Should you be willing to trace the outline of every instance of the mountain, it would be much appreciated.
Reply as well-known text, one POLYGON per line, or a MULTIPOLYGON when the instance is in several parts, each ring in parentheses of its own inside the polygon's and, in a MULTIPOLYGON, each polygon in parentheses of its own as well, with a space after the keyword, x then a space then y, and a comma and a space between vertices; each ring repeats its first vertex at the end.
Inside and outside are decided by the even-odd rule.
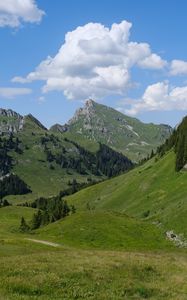
POLYGON ((125 213, 131 216, 151 222, 162 228, 169 233, 174 232, 174 237, 179 243, 185 240, 184 244, 187 245, 187 203, 186 199, 187 191, 187 173, 186 169, 187 159, 187 117, 185 117, 181 123, 166 142, 158 150, 156 155, 141 166, 134 169, 128 173, 88 188, 81 191, 76 194, 69 197, 68 201, 76 206, 78 210, 86 210, 88 206, 90 210, 106 211, 110 210, 125 213))
MULTIPOLYGON (((133 163, 125 156, 107 146, 102 144, 97 144, 93 147, 95 151, 89 151, 88 147, 82 147, 79 143, 69 139, 60 134, 55 134, 48 130, 34 117, 30 114, 24 117, 10 110, 1 110, 1 115, 0 156, 0 175, 1 179, 9 183, 6 191, 2 191, 1 195, 12 195, 16 193, 13 190, 16 185, 20 185, 19 194, 23 194, 26 186, 32 193, 22 196, 18 196, 19 200, 27 198, 31 199, 42 196, 56 195, 59 191, 72 187, 72 182, 74 182, 74 189, 80 188, 80 185, 87 185, 127 171, 133 167, 133 163), (6 177, 14 173, 17 177, 6 177)), ((2 186, 7 186, 6 182, 1 182, 2 186)), ((16 196, 11 198, 17 199, 16 196)))
POLYGON ((9 109, 10 110, 1 109, 0 107, 0 133, 16 133, 22 129, 23 127, 24 118, 19 114, 9 109))
POLYGON ((5 109, 0 108, 0 134, 15 133, 17 133, 24 129, 26 127, 31 127, 31 129, 36 128, 34 129, 38 128, 46 130, 46 129, 35 117, 30 114, 26 116, 23 116, 14 111, 10 109, 7 110, 5 109))
POLYGON ((172 131, 171 127, 163 124, 159 125, 151 124, 146 124, 135 118, 129 117, 114 109, 97 103, 92 100, 88 100, 83 108, 78 109, 72 119, 66 124, 62 126, 58 124, 52 126, 51 131, 64 133, 65 131, 68 136, 76 137, 77 140, 84 138, 105 144, 120 152, 121 152, 134 161, 138 161, 150 154, 152 149, 154 150, 166 140, 170 135, 172 131))

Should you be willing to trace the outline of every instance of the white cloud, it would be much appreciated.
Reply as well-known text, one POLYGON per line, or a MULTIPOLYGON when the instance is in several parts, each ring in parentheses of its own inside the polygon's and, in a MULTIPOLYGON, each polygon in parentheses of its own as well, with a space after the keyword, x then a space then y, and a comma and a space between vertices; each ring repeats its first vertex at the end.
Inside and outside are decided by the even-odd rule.
POLYGON ((18 96, 27 95, 32 93, 32 90, 28 88, 20 88, 4 87, 0 87, 0 97, 3 98, 10 98, 10 99, 15 97, 18 96))
POLYGON ((123 95, 132 85, 130 74, 130 69, 136 65, 142 68, 155 69, 160 69, 165 66, 165 62, 157 55, 151 52, 150 46, 146 43, 138 43, 129 41, 130 31, 132 24, 123 20, 120 24, 113 24, 110 28, 106 27, 99 23, 89 23, 84 26, 78 27, 73 31, 66 34, 65 38, 65 42, 54 57, 49 57, 45 60, 41 62, 37 68, 26 76, 26 78, 18 77, 13 78, 13 82, 23 83, 38 80, 46 81, 43 87, 43 92, 47 92, 55 90, 62 91, 68 99, 84 99, 90 97, 98 98, 113 94, 119 94, 123 95))
POLYGON ((20 26, 22 22, 37 23, 39 23, 45 13, 37 7, 35 0, 0 0, 0 27, 4 27, 7 26, 15 28, 20 26))
POLYGON ((131 115, 135 115, 141 112, 150 111, 162 111, 183 110, 183 111, 187 110, 187 86, 181 87, 170 87, 168 82, 158 82, 158 83, 148 86, 145 91, 141 99, 135 100, 131 100, 130 108, 128 110, 126 107, 127 102, 121 103, 121 108, 117 108, 124 112, 131 115))
POLYGON ((163 69, 167 64, 167 62, 165 60, 161 59, 161 57, 156 54, 152 53, 154 54, 152 54, 144 59, 138 63, 139 66, 146 69, 163 69))
POLYGON ((170 70, 170 74, 173 75, 183 75, 187 74, 187 62, 180 60, 173 60, 171 63, 170 70))

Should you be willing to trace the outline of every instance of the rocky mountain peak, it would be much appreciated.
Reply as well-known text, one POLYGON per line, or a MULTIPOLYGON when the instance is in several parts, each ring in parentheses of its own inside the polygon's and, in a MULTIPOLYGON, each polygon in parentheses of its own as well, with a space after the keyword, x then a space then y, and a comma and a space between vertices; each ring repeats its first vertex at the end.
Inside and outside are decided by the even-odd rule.
POLYGON ((44 130, 48 130, 31 114, 27 115, 28 116, 23 116, 16 112, 10 109, 6 109, 0 108, 0 134, 4 134, 17 133, 22 130, 23 130, 26 125, 29 122, 32 126, 34 125, 44 130))
POLYGON ((84 117, 85 120, 89 121, 95 112, 95 105, 96 103, 91 99, 90 99, 86 101, 84 107, 78 109, 75 113, 73 117, 69 120, 68 125, 70 125, 78 121, 80 117, 84 117))
POLYGON ((10 109, 6 109, 0 108, 0 116, 9 117, 14 117, 20 119, 24 118, 21 116, 21 115, 10 109))
POLYGON ((92 108, 95 106, 93 105, 97 103, 93 101, 95 100, 89 99, 87 101, 86 99, 85 106, 87 107, 92 108))

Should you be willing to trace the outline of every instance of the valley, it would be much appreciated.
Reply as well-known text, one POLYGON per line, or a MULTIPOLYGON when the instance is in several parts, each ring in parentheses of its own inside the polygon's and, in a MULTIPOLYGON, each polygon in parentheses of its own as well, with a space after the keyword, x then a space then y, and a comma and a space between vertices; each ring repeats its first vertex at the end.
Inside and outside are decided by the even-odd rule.
MULTIPOLYGON (((79 135, 71 129, 63 131, 56 127, 48 130, 32 116, 22 117, 21 127, 16 123, 21 117, 12 117, 12 113, 3 117, 1 129, 1 159, 0 163, 1 177, 0 181, 2 204, 0 208, 0 294, 3 299, 102 299, 152 299, 185 300, 187 295, 187 254, 186 249, 187 231, 186 214, 187 216, 186 187, 187 174, 185 168, 186 150, 180 151, 186 126, 186 118, 172 134, 170 130, 161 143, 152 145, 153 153, 144 151, 145 159, 138 165, 133 163, 128 157, 121 153, 121 147, 119 152, 98 140, 91 139, 85 134, 79 135), (168 232, 180 237, 181 243, 175 243, 173 239, 168 238, 168 232), (180 164, 180 169, 176 170, 180 164)), ((86 103, 86 109, 90 110, 90 104, 86 103)), ((95 106, 99 105, 91 102, 91 106, 95 106)))
POLYGON ((0 300, 187 300, 187 52, 185 38, 187 34, 187 1, 107 0, 98 1, 72 0, 65 1, 37 0, 0 0, 0 192, 0 300))

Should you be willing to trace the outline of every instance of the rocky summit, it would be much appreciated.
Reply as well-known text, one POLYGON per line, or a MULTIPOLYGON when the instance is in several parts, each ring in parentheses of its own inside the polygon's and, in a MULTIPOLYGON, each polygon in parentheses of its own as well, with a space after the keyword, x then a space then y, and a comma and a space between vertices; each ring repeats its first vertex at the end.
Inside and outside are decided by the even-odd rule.
POLYGON ((23 122, 24 118, 19 114, 10 109, 7 110, 5 109, 0 108, 0 133, 16 133, 22 129, 23 127, 23 122))
POLYGON ((25 115, 27 116, 23 116, 16 112, 10 109, 4 109, 0 108, 0 134, 8 134, 13 133, 15 134, 21 131, 24 127, 29 125, 31 128, 32 129, 35 127, 37 127, 41 129, 46 130, 46 128, 31 114, 25 115))

